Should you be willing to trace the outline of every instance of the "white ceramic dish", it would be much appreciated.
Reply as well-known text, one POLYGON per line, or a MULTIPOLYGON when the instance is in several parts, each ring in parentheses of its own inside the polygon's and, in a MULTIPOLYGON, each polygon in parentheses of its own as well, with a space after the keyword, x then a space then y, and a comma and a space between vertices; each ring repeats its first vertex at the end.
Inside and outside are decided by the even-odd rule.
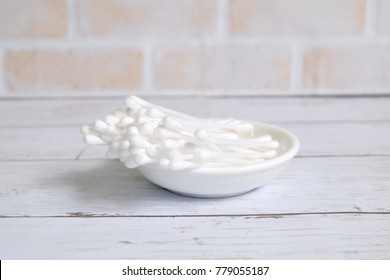
POLYGON ((255 136, 269 134, 281 144, 278 150, 279 155, 272 159, 250 165, 233 167, 218 167, 208 168, 204 167, 196 169, 178 170, 172 170, 162 169, 155 166, 151 166, 145 165, 138 168, 143 176, 152 182, 166 189, 183 195, 197 197, 213 198, 233 196, 245 193, 255 189, 267 183, 283 170, 289 161, 295 156, 299 149, 299 141, 292 133, 282 128, 264 123, 249 121, 255 125, 255 136))

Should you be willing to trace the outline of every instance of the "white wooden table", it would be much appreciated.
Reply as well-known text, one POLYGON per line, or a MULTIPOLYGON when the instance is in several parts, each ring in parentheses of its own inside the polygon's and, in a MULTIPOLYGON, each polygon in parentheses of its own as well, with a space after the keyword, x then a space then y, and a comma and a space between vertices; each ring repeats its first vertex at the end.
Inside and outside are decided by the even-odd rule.
POLYGON ((197 199, 176 195, 149 183, 136 171, 127 169, 117 162, 104 159, 104 148, 96 147, 85 149, 78 127, 123 105, 124 97, 102 98, 2 98, 0 104, 0 259, 242 259, 390 259, 390 97, 292 97, 226 98, 154 97, 146 100, 199 116, 210 117, 233 117, 265 121, 286 127, 301 139, 301 149, 299 154, 279 177, 267 185, 245 195, 224 199, 197 199))

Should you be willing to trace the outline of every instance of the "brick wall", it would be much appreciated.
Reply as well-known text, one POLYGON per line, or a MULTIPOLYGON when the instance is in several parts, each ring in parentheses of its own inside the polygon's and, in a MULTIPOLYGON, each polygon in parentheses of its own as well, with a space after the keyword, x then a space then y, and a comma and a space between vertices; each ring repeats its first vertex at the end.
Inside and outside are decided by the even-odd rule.
POLYGON ((139 0, 0 0, 0 95, 12 96, 73 95, 122 95, 132 91, 141 94, 244 94, 385 94, 390 93, 390 0, 139 0))

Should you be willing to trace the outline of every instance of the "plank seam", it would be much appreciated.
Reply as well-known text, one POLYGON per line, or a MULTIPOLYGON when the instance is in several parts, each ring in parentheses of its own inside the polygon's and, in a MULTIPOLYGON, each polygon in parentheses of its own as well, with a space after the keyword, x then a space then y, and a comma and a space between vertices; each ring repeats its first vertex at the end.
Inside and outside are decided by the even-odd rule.
MULTIPOLYGON (((269 94, 237 95, 233 95, 209 94, 200 96, 195 94, 178 95, 172 94, 142 94, 143 98, 170 99, 184 100, 187 99, 354 99, 377 98, 390 99, 390 91, 389 93, 357 94, 334 94, 318 95, 296 94, 269 94)), ((7 101, 22 101, 59 100, 107 100, 122 99, 129 94, 118 95, 112 94, 114 95, 101 95, 93 96, 89 95, 81 96, 38 96, 34 97, 28 96, 1 96, 0 101, 4 100, 7 101)))
POLYGON ((282 218, 286 216, 303 216, 326 215, 330 215, 334 216, 339 215, 390 215, 390 211, 340 211, 336 212, 312 212, 304 213, 300 212, 294 213, 276 213, 254 214, 225 214, 203 215, 105 215, 79 212, 69 213, 69 215, 38 216, 30 216, 26 215, 20 216, 1 216, 0 214, 0 219, 27 218, 31 219, 40 218, 216 218, 220 217, 233 218, 275 218, 282 218))

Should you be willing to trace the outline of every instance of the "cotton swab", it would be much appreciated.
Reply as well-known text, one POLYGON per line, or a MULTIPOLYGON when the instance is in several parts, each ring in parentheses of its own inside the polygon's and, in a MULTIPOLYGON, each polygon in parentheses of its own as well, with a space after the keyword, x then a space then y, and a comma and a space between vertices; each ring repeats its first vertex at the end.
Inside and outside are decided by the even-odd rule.
POLYGON ((253 124, 229 118, 225 119, 202 119, 149 103, 135 96, 131 96, 126 99, 126 109, 119 109, 101 119, 96 120, 92 125, 82 127, 81 131, 84 136, 84 141, 90 145, 109 145, 107 156, 114 159, 119 158, 127 167, 132 168, 148 164, 158 164, 161 168, 180 169, 196 168, 203 166, 220 166, 243 165, 264 161, 278 156, 277 150, 281 144, 269 135, 265 135, 254 137, 254 128, 253 124))

